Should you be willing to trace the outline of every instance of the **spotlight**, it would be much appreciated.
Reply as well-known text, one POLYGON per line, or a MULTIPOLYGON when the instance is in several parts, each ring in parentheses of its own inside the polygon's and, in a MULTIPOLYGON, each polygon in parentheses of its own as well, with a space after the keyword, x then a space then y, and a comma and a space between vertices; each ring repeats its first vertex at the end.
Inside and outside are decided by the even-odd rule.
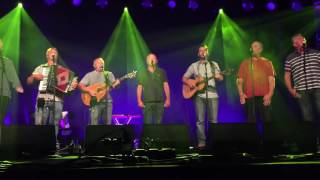
POLYGON ((292 10, 297 11, 303 10, 302 9, 303 7, 301 1, 299 0, 293 0, 291 4, 291 6, 292 10))
POLYGON ((168 3, 169 8, 174 9, 176 6, 176 2, 173 0, 169 0, 168 3))
POLYGON ((219 9, 219 14, 222 14, 224 12, 223 9, 219 9))
POLYGON ((108 1, 106 0, 97 0, 96 3, 96 5, 102 9, 106 7, 108 5, 108 1))
POLYGON ((313 4, 313 8, 318 11, 320 10, 320 0, 318 1, 314 1, 313 4))
POLYGON ((82 0, 72 0, 72 4, 77 7, 81 5, 82 0))
POLYGON ((44 2, 47 6, 51 6, 55 4, 56 2, 56 0, 44 0, 44 2))
POLYGON ((277 4, 272 0, 271 0, 267 2, 266 5, 266 9, 270 11, 272 11, 276 10, 277 6, 277 4))
POLYGON ((152 0, 143 0, 141 3, 142 7, 146 9, 149 9, 153 7, 153 3, 152 0))
POLYGON ((126 7, 124 7, 124 12, 128 12, 128 8, 126 7))
POLYGON ((248 0, 243 0, 242 3, 242 8, 246 11, 252 11, 250 10, 254 9, 254 5, 252 1, 248 0))
POLYGON ((199 4, 197 0, 189 0, 188 7, 192 10, 194 11, 198 9, 199 8, 199 4))
POLYGON ((23 4, 20 2, 19 4, 18 2, 18 6, 17 4, 18 8, 23 8, 23 4))

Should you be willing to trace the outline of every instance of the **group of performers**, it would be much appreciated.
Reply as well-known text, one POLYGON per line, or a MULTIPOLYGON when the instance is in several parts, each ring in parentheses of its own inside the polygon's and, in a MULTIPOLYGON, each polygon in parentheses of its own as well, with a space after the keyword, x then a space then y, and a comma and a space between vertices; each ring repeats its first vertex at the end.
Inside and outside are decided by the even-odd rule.
MULTIPOLYGON (((90 111, 90 125, 97 125, 102 118, 105 124, 111 124, 112 110, 112 98, 109 91, 121 84, 121 79, 116 79, 113 73, 104 69, 104 60, 100 57, 93 60, 93 71, 89 72, 79 81, 75 78, 68 81, 68 88, 62 93, 56 90, 57 83, 56 74, 61 65, 58 65, 58 50, 50 47, 46 52, 47 63, 39 65, 27 79, 27 84, 32 84, 40 81, 35 112, 35 125, 56 125, 56 136, 58 132, 58 122, 62 117, 64 93, 75 90, 79 88, 83 94, 83 101, 86 101, 90 111), (40 86, 47 86, 43 90, 40 86)), ((240 102, 244 106, 249 122, 271 122, 271 115, 270 108, 275 88, 275 79, 276 73, 270 60, 262 56, 263 46, 262 42, 253 41, 250 48, 251 56, 242 61, 238 70, 236 83, 240 102)), ((198 59, 188 67, 182 78, 183 88, 183 96, 194 100, 196 116, 197 142, 197 148, 202 149, 206 147, 206 122, 217 123, 218 101, 218 93, 216 87, 216 81, 224 81, 224 72, 220 70, 218 63, 214 61, 208 60, 209 51, 207 45, 201 45, 198 50, 198 59), (207 122, 205 118, 206 112, 208 115, 207 122)), ((305 121, 315 121, 320 118, 320 52, 306 47, 306 38, 301 34, 297 34, 292 37, 292 44, 295 49, 286 59, 284 65, 285 74, 284 78, 286 87, 292 96, 296 98, 299 103, 305 121)), ((162 119, 165 108, 170 107, 170 88, 165 70, 159 67, 157 56, 152 53, 146 56, 146 69, 138 71, 138 83, 136 92, 137 98, 137 104, 142 110, 145 124, 160 124, 162 119)), ((19 93, 24 92, 11 60, 4 57, 0 54, 1 61, 0 65, 1 69, 0 79, 2 84, 0 91, 1 99, 0 118, 2 124, 11 95, 11 86, 19 93)), ((4 45, 0 39, 0 53, 4 45)), ((133 76, 136 74, 127 74, 133 76)))

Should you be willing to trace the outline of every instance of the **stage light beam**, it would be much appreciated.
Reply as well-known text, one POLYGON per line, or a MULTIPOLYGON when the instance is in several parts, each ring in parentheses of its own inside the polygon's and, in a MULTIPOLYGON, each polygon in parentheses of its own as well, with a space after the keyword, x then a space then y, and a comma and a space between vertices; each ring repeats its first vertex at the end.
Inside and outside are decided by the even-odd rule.
POLYGON ((17 6, 19 7, 17 8, 23 8, 23 5, 20 1, 17 6))

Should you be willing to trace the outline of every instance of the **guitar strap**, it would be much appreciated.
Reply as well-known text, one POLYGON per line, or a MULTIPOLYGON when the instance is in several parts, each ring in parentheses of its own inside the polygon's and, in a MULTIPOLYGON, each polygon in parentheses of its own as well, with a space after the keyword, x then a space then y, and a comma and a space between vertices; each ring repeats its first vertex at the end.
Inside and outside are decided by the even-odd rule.
POLYGON ((107 86, 111 87, 112 84, 109 79, 109 75, 108 71, 105 71, 104 74, 105 80, 105 84, 106 82, 107 86))

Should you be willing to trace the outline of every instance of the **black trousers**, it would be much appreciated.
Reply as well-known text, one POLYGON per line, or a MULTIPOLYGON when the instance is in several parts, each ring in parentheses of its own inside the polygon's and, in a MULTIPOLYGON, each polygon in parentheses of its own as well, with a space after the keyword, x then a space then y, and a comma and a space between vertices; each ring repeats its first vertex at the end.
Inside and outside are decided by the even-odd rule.
POLYGON ((7 107, 9 103, 10 98, 7 96, 0 96, 0 125, 2 125, 7 111, 7 107))
POLYGON ((261 96, 257 96, 255 97, 246 99, 245 109, 246 109, 247 118, 248 122, 271 122, 271 109, 270 105, 268 106, 264 106, 263 103, 263 97, 261 96))

